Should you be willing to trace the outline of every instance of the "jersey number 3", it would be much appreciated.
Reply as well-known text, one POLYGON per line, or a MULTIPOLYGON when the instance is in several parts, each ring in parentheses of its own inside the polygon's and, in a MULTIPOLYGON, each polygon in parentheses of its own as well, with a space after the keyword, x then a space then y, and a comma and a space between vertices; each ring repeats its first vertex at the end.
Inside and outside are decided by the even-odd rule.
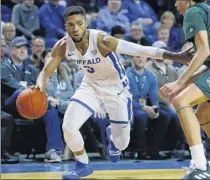
POLYGON ((87 72, 92 73, 96 72, 95 71, 94 68, 87 66, 85 66, 83 67, 87 69, 87 72))

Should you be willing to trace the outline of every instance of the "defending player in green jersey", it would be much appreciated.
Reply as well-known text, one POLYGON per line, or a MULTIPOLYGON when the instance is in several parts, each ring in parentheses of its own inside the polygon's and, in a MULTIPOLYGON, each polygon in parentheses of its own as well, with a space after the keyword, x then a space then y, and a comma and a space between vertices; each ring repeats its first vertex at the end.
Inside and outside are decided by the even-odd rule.
POLYGON ((202 127, 206 133, 209 138, 210 136, 210 101, 209 103, 210 95, 210 8, 205 2, 205 0, 176 0, 176 6, 178 11, 184 16, 184 20, 183 27, 185 35, 186 40, 194 43, 196 52, 193 58, 185 72, 180 76, 178 80, 172 83, 167 84, 160 89, 160 95, 164 98, 168 98, 169 102, 171 102, 176 109, 182 124, 183 129, 185 133, 190 149, 192 158, 190 166, 189 171, 185 174, 184 179, 210 179, 210 166, 207 161, 205 156, 204 149, 202 142, 201 137, 200 127, 202 127), (195 114, 192 108, 195 105, 199 105, 195 114))

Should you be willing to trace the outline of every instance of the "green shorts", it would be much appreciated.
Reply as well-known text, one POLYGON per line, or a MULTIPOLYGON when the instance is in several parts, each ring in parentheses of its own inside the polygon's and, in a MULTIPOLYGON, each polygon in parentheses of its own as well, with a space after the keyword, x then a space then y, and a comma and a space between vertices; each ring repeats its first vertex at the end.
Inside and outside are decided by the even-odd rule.
POLYGON ((206 71, 197 78, 194 83, 210 100, 210 69, 209 69, 206 71))

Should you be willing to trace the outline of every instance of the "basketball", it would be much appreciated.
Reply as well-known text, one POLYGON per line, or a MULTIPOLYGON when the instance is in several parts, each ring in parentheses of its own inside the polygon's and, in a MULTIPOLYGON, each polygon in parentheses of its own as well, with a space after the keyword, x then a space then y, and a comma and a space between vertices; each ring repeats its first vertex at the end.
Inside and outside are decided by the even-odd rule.
POLYGON ((21 116, 22 116, 27 119, 37 119, 44 115, 48 107, 47 95, 45 92, 41 92, 39 89, 35 89, 27 88, 21 92, 18 97, 16 103, 17 109, 21 116))

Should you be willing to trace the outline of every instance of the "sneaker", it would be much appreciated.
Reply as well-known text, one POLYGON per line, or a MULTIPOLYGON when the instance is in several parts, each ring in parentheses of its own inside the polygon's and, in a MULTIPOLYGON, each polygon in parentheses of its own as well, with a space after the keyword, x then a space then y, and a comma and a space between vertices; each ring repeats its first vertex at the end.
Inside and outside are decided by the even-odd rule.
POLYGON ((111 162, 115 163, 119 161, 120 161, 121 151, 115 147, 115 146, 111 139, 110 140, 111 134, 111 126, 108 126, 106 130, 107 137, 109 142, 109 144, 107 148, 107 154, 108 158, 111 162))
POLYGON ((62 179, 81 179, 79 178, 87 176, 93 173, 93 170, 89 163, 87 164, 82 163, 77 160, 76 161, 76 162, 72 170, 64 174, 63 173, 62 179))
POLYGON ((191 179, 189 180, 194 179, 210 179, 210 167, 208 161, 207 164, 207 169, 205 170, 198 169, 195 165, 193 161, 191 161, 189 170, 187 172, 183 178, 184 179, 191 179))
POLYGON ((60 157, 57 153, 55 149, 50 149, 50 150, 46 152, 44 161, 47 162, 56 162, 60 163, 62 161, 60 157))

